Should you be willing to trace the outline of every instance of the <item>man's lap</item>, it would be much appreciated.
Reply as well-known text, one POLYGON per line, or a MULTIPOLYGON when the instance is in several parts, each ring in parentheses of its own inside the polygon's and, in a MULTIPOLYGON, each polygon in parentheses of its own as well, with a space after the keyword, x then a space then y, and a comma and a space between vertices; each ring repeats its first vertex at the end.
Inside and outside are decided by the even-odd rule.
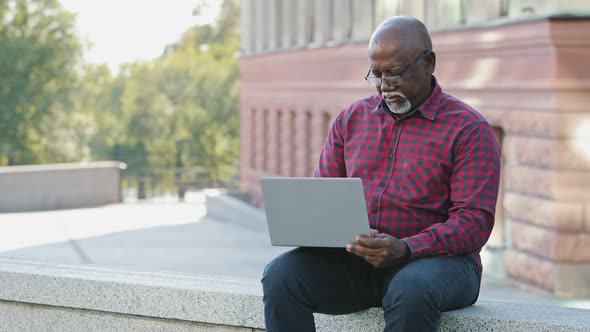
POLYGON ((416 292, 434 294, 435 300, 440 310, 450 310, 466 306, 474 302, 479 288, 479 278, 474 264, 467 256, 451 257, 434 257, 414 260, 400 268, 376 269, 362 259, 342 249, 326 248, 297 248, 276 258, 267 266, 263 280, 269 278, 289 286, 289 292, 298 293, 312 311, 330 314, 343 314, 361 310, 371 307, 379 307, 391 300, 391 296, 399 296, 405 294, 416 296, 416 292))

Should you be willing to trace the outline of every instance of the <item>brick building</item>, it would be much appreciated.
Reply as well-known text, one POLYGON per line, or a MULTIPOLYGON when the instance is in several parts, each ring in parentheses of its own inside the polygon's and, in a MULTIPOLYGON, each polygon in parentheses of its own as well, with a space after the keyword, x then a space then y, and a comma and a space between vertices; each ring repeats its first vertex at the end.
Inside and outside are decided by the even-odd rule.
POLYGON ((241 79, 241 186, 260 205, 261 196, 258 180, 263 175, 311 176, 331 120, 349 104, 375 92, 363 79, 368 67, 367 51, 368 41, 375 27, 385 18, 394 15, 411 15, 422 19, 431 31, 437 59, 436 75, 445 91, 467 102, 481 112, 493 126, 503 150, 503 176, 494 231, 484 253, 484 265, 497 267, 495 273, 563 297, 590 297, 590 108, 590 15, 590 1, 543 0, 451 0, 441 1, 419 0, 241 0, 242 49, 240 59, 241 79))

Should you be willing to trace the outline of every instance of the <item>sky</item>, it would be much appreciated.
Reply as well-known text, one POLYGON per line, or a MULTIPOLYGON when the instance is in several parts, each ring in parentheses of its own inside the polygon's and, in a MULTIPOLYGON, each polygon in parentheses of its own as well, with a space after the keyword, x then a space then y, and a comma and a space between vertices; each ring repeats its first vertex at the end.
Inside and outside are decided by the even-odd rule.
POLYGON ((79 35, 86 46, 84 56, 87 62, 96 64, 105 63, 115 72, 122 63, 140 60, 149 60, 161 55, 166 45, 178 41, 181 35, 187 28, 196 24, 203 24, 210 23, 218 16, 220 0, 204 0, 208 5, 204 9, 201 17, 192 16, 193 9, 203 0, 60 0, 64 8, 77 15, 77 23, 79 35))

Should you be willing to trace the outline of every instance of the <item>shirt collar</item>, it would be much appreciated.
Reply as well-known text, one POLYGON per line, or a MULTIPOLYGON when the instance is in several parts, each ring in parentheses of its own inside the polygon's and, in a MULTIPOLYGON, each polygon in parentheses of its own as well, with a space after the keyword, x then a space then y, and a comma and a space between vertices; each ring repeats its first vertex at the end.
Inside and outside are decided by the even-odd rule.
MULTIPOLYGON (((432 74, 432 83, 433 89, 430 95, 422 104, 417 107, 419 113, 425 118, 429 120, 434 121, 436 116, 439 105, 442 99, 442 89, 438 83, 436 77, 432 74)), ((390 112, 387 106, 379 95, 379 108, 383 109, 383 111, 390 112)), ((415 113, 416 109, 412 109, 407 115, 415 113)))

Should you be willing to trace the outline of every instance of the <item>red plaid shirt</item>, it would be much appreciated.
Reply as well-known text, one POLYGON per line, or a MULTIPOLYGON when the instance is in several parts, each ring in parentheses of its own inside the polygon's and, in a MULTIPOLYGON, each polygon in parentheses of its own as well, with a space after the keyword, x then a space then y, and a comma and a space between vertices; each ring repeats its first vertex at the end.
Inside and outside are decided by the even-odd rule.
POLYGON ((469 106, 455 98, 443 92, 433 76, 434 90, 427 100, 408 116, 398 119, 391 114, 378 93, 353 104, 336 118, 328 135, 314 175, 322 177, 357 177, 362 179, 371 228, 402 239, 411 250, 411 259, 442 255, 452 256, 469 255, 476 263, 481 274, 482 268, 479 252, 489 238, 494 222, 495 207, 499 187, 500 165, 500 150, 491 127, 481 115, 469 106))

